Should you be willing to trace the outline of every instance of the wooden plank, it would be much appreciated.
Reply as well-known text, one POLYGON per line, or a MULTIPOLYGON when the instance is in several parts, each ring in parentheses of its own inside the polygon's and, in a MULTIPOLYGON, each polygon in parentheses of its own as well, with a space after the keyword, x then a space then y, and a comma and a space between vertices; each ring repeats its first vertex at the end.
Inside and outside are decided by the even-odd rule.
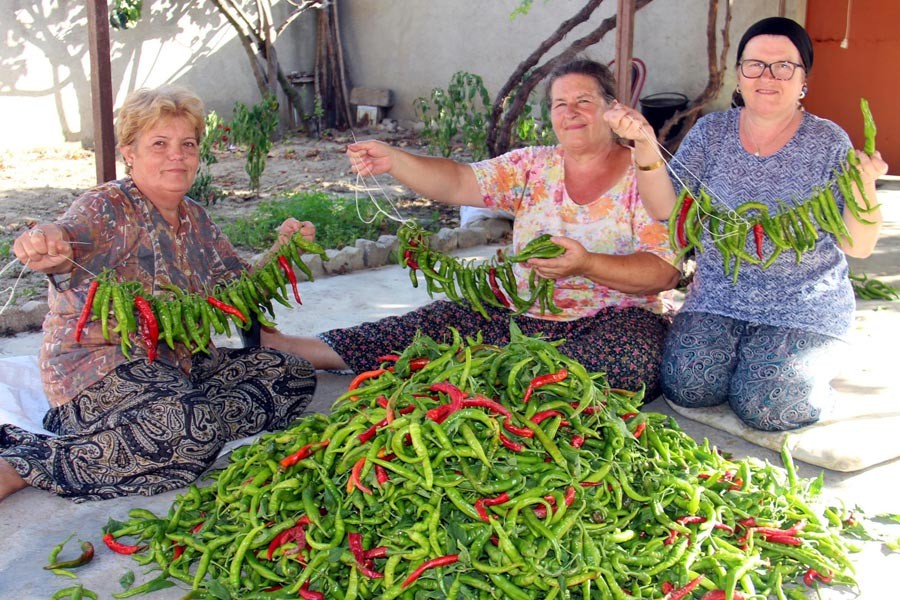
POLYGON ((618 0, 616 34, 615 76, 617 84, 617 96, 620 102, 629 104, 631 96, 631 86, 634 28, 635 0, 618 0))
POLYGON ((106 0, 88 0, 87 5, 91 71, 91 84, 92 112, 97 184, 116 179, 116 152, 113 119, 113 107, 110 56, 110 42, 108 8, 106 0))

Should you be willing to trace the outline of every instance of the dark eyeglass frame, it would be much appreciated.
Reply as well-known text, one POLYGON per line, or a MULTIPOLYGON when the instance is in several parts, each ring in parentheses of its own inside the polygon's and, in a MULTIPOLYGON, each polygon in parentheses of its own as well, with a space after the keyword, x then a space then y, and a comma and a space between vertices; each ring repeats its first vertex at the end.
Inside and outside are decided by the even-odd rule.
POLYGON ((792 79, 798 67, 805 70, 805 65, 785 60, 768 63, 755 59, 746 59, 739 62, 738 66, 742 76, 749 79, 753 79, 762 78, 767 68, 773 78, 780 81, 787 81, 792 79), (776 65, 785 65, 783 64, 791 65, 793 68, 789 77, 785 78, 781 78, 776 75, 772 67, 776 65), (744 71, 744 63, 752 63, 764 66, 759 74, 755 76, 747 75, 744 71))

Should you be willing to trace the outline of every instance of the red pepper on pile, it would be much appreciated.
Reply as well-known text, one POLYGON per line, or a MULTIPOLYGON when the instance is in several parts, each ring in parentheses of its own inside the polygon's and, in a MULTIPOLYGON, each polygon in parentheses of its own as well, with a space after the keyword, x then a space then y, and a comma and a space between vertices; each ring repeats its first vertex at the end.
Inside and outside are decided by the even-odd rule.
POLYGON ((269 561, 273 560, 274 552, 281 546, 292 541, 297 544, 295 553, 304 550, 307 545, 305 527, 311 523, 311 521, 308 516, 304 515, 298 519, 295 525, 277 534, 271 541, 268 547, 266 557, 269 561))
POLYGON ((286 469, 294 465, 301 460, 306 458, 329 445, 330 440, 324 440, 317 442, 313 442, 306 444, 294 453, 283 458, 278 462, 283 469, 286 469))
POLYGON ((372 559, 367 557, 362 546, 362 534, 354 532, 350 532, 348 536, 349 547, 356 560, 357 567, 361 574, 372 579, 384 578, 383 574, 373 570, 366 564, 372 559))
POLYGON ((533 379, 529 384, 523 397, 523 403, 527 403, 535 390, 543 386, 554 383, 557 383, 564 380, 568 377, 568 373, 567 369, 563 368, 556 372, 538 376, 533 379))
POLYGON ((458 561, 459 555, 457 554, 450 554, 425 561, 424 563, 414 570, 412 574, 402 583, 401 588, 406 588, 418 579, 422 574, 426 570, 433 568, 450 565, 458 561))

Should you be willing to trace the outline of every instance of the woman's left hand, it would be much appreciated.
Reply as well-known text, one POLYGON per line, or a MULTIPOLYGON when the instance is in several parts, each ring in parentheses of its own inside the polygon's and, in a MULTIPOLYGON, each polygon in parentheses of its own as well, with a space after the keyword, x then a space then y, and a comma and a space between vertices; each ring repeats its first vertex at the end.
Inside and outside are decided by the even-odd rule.
POLYGON ((857 149, 855 152, 859 161, 858 168, 864 184, 873 183, 888 172, 888 165, 882 158, 881 154, 877 150, 870 156, 863 151, 857 149))
POLYGON ((540 277, 554 280, 573 275, 580 275, 584 273, 590 254, 579 242, 567 237, 553 236, 550 240, 564 248, 565 252, 558 257, 546 259, 530 259, 524 264, 528 268, 533 268, 540 277))
POLYGON ((276 242, 276 247, 280 247, 290 242, 294 235, 300 233, 302 237, 308 241, 314 241, 316 229, 314 223, 307 221, 300 221, 295 218, 288 218, 277 228, 278 238, 276 242))

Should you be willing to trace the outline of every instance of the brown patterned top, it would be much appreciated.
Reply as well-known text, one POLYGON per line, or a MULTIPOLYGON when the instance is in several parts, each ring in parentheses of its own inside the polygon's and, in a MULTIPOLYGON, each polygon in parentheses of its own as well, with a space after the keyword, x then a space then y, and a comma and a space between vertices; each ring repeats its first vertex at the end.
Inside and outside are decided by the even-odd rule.
MULTIPOLYGON (((51 285, 49 291, 49 312, 43 323, 43 340, 40 357, 43 386, 51 406, 63 405, 81 391, 127 360, 120 349, 120 337, 113 333, 109 341, 103 338, 100 321, 90 321, 83 331, 80 343, 74 342, 74 330, 91 280, 105 268, 113 269, 119 281, 139 281, 148 294, 158 294, 169 285, 190 292, 210 292, 217 283, 229 281, 248 267, 202 207, 187 197, 179 206, 179 226, 173 228, 129 178, 100 185, 79 197, 57 223, 66 231, 73 244, 73 260, 77 264, 67 284, 51 285)), ((182 345, 176 345, 175 351, 160 343, 158 360, 179 366, 187 373, 190 368, 190 352, 182 345)), ((142 344, 133 343, 132 358, 145 354, 142 344)), ((115 327, 115 319, 110 317, 110 330, 115 327)))

